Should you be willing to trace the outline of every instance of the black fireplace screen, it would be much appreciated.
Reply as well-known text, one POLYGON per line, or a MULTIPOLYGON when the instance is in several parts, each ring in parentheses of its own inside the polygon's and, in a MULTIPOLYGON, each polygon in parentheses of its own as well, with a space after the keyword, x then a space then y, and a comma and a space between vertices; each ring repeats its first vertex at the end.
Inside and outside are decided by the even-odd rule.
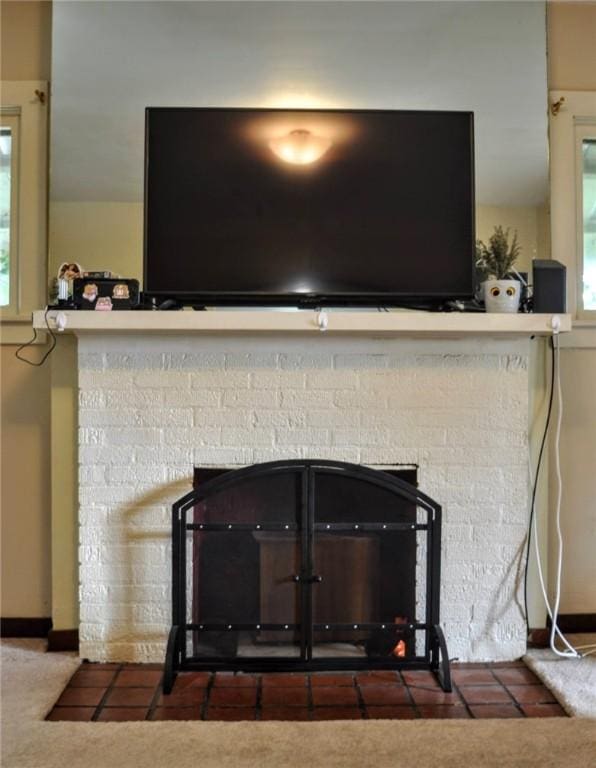
POLYGON ((168 644, 164 690, 169 690, 178 669, 279 670, 430 668, 437 672, 445 689, 450 689, 448 659, 439 621, 440 537, 440 507, 411 484, 386 472, 345 463, 310 460, 271 462, 233 471, 207 472, 208 479, 173 505, 173 623, 168 644))

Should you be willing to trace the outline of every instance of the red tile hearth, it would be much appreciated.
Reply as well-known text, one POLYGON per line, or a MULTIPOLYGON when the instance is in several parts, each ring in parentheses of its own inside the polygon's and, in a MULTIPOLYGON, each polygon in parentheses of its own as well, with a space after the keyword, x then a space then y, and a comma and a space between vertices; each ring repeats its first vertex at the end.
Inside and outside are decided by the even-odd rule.
POLYGON ((145 720, 147 715, 148 709, 143 707, 103 707, 96 719, 102 722, 114 722, 137 721, 145 720))
POLYGON ((378 686, 366 686, 361 689, 362 697, 366 706, 383 706, 409 704, 411 701, 408 690, 405 686, 401 685, 389 686, 391 685, 380 685, 378 686))
POLYGON ((94 687, 85 688, 67 687, 58 700, 57 705, 62 706, 75 706, 80 707, 97 706, 101 701, 105 693, 105 689, 94 687))
POLYGON ((161 671, 126 670, 126 669, 119 673, 114 683, 114 687, 154 687, 160 683, 162 675, 161 671))
MULTIPOLYGON (((290 706, 307 707, 308 703, 308 689, 304 686, 302 687, 264 687, 261 693, 261 705, 263 708, 270 707, 290 706)), ((331 690, 342 690, 335 688, 331 690)))
POLYGON ((473 717, 480 719, 484 718, 499 719, 518 718, 523 716, 523 714, 519 708, 512 704, 486 704, 469 707, 473 717))
POLYGON ((49 721, 90 721, 109 722, 174 720, 265 721, 309 721, 367 719, 440 719, 565 717, 565 712, 533 673, 520 662, 505 664, 457 664, 453 670, 453 692, 449 694, 443 692, 434 676, 427 671, 387 671, 296 674, 238 674, 199 672, 186 672, 178 675, 171 694, 163 696, 160 685, 162 672, 160 665, 83 663, 74 675, 47 717, 49 721))
POLYGON ((255 707, 257 698, 257 692, 255 687, 247 688, 237 687, 223 688, 213 688, 210 693, 209 704, 215 706, 220 706, 224 707, 231 706, 245 707, 250 706, 255 707))
POLYGON ((130 707, 141 706, 148 707, 151 703, 154 697, 154 688, 145 687, 143 688, 121 687, 123 688, 113 688, 108 694, 105 702, 105 706, 112 707, 132 706, 130 707))

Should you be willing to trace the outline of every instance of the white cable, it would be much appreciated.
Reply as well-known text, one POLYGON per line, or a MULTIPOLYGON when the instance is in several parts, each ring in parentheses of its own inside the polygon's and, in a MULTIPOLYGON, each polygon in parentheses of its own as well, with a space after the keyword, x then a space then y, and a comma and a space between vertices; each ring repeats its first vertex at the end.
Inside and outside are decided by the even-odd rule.
POLYGON ((560 522, 562 495, 562 480, 560 462, 560 438, 563 407, 561 385, 559 352, 558 329, 553 334, 553 364, 555 368, 555 376, 557 388, 557 418, 555 438, 555 468, 557 480, 557 496, 555 517, 558 548, 557 557, 556 582, 555 598, 552 610, 550 641, 550 648, 557 656, 565 658, 581 658, 581 654, 565 639, 559 629, 557 623, 561 593, 561 588, 563 553, 563 541, 560 522), (555 645, 555 637, 557 633, 564 640, 567 650, 558 650, 555 645))
MULTIPOLYGON (((535 507, 535 499, 533 494, 534 502, 534 507, 531 511, 532 521, 532 533, 534 540, 534 545, 537 568, 542 595, 547 611, 548 615, 552 623, 553 615, 546 587, 542 568, 541 555, 539 545, 537 515, 535 507)), ((573 647, 568 642, 558 627, 555 621, 556 632, 560 640, 572 651, 573 647)), ((531 462, 528 462, 528 467, 530 487, 534 488, 534 479, 531 462)), ((553 326, 553 331, 557 334, 557 329, 553 326)), ((554 360, 554 348, 553 351, 553 367, 555 363, 554 360)))
MULTIPOLYGON (((559 542, 559 553, 557 569, 557 590, 555 612, 551 607, 545 584, 538 541, 538 535, 537 516, 534 509, 532 528, 534 539, 535 554, 541 590, 544 601, 551 623, 550 646, 554 653, 565 658, 578 658, 596 653, 596 644, 591 644, 574 647, 568 641, 558 626, 557 619, 560 596, 562 561, 562 538, 560 528, 560 517, 562 490, 562 481, 560 469, 560 434, 562 418, 562 397, 559 362, 558 333, 558 324, 553 323, 553 363, 557 387, 558 414, 555 450, 558 486, 558 492, 556 512, 557 527, 559 542), (559 651, 554 644, 555 634, 567 648, 567 650, 559 651), (584 653, 579 653, 580 650, 594 648, 584 653)), ((534 482, 531 465, 529 467, 530 483, 532 487, 534 482)))
POLYGON ((535 554, 539 578, 543 598, 547 611, 548 615, 551 620, 551 625, 555 626, 557 635, 563 643, 567 646, 569 650, 574 650, 570 643, 566 639, 556 623, 557 622, 553 622, 553 613, 551 607, 544 580, 541 562, 541 558, 538 540, 537 516, 535 511, 533 519, 533 531, 535 554))
POLYGON ((573 646, 569 643, 559 628, 556 622, 553 622, 553 614, 547 592, 542 569, 540 552, 538 540, 537 516, 535 511, 533 518, 533 531, 535 554, 539 578, 543 598, 551 623, 555 628, 556 633, 559 638, 567 647, 570 651, 574 650, 573 646))
POLYGON ((516 275, 519 281, 528 289, 529 285, 526 279, 514 268, 512 268, 511 271, 512 272, 516 275))

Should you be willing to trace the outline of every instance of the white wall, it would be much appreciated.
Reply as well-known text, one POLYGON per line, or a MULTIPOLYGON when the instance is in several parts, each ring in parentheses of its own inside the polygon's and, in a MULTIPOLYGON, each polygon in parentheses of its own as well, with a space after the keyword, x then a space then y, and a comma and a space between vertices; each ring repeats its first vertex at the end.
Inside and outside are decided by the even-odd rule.
POLYGON ((547 157, 545 11, 543 2, 451 2, 57 2, 54 12, 52 155, 53 159, 52 200, 141 202, 143 194, 143 150, 144 114, 146 106, 207 106, 467 110, 474 111, 477 201, 482 205, 519 206, 543 204, 548 192, 547 157))

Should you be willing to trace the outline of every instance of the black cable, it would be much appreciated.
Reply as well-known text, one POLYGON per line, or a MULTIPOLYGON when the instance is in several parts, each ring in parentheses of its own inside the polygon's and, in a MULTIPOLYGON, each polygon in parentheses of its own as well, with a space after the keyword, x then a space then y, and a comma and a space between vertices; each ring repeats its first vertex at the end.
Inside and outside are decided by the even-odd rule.
POLYGON ((40 361, 34 362, 20 355, 20 352, 24 349, 32 345, 36 342, 38 335, 36 327, 33 329, 34 335, 30 340, 19 346, 15 352, 15 358, 32 366, 38 367, 44 364, 44 363, 56 346, 57 342, 56 337, 48 322, 48 317, 49 307, 47 307, 45 311, 44 318, 47 329, 51 337, 52 341, 51 345, 40 361))
POLYGON ((554 396, 555 374, 554 343, 553 336, 550 337, 551 359, 551 378, 549 402, 545 426, 538 457, 532 492, 529 523, 526 552, 524 575, 524 599, 525 617, 527 636, 530 632, 528 610, 528 597, 527 592, 529 563, 532 535, 533 523, 535 512, 535 503, 543 453, 549 429, 552 412, 552 408, 554 396))

